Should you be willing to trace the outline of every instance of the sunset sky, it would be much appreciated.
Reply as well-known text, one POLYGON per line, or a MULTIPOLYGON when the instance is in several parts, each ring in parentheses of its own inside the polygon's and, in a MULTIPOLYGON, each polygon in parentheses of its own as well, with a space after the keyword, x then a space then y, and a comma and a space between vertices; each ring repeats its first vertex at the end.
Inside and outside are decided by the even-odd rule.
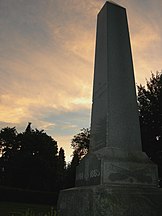
MULTIPOLYGON (((101 0, 0 0, 0 128, 16 126, 18 132, 24 131, 28 122, 32 122, 32 128, 44 129, 46 133, 58 141, 59 147, 63 147, 66 153, 66 161, 71 160, 71 154, 70 143, 73 136, 79 132, 81 128, 90 126, 90 117, 94 63, 95 38, 96 30, 96 17, 98 13, 105 1, 101 0)), ((150 73, 162 70, 162 0, 116 0, 116 2, 126 8, 127 12, 130 32, 136 82, 145 84, 145 79, 150 77, 150 73)))

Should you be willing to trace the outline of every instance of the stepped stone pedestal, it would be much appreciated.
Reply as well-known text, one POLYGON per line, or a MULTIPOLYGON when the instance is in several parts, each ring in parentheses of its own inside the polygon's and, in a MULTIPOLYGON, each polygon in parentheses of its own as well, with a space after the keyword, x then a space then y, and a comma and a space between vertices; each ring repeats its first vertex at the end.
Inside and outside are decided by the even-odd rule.
POLYGON ((76 187, 61 191, 59 196, 58 205, 58 210, 59 216, 153 216, 162 216, 162 192, 158 185, 158 177, 157 166, 151 162, 144 152, 142 152, 141 140, 136 98, 134 76, 131 49, 129 35, 126 12, 125 8, 110 2, 106 2, 98 15, 97 22, 96 49, 94 74, 93 97, 91 124, 91 128, 90 149, 88 155, 82 160, 77 168, 76 177, 76 187))
POLYGON ((162 206, 161 208, 162 191, 156 188, 142 188, 135 186, 117 186, 97 185, 99 186, 82 187, 74 188, 63 191, 62 190, 60 194, 59 207, 59 215, 63 216, 67 215, 76 216, 162 216, 161 210, 162 206))

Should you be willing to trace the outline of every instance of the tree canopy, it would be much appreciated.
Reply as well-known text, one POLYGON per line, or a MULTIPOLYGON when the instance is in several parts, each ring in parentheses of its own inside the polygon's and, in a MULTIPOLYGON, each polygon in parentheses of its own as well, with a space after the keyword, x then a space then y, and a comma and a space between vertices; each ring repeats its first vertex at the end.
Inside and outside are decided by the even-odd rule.
POLYGON ((73 150, 73 155, 77 154, 79 158, 79 160, 81 159, 88 153, 90 140, 90 129, 88 128, 82 128, 80 133, 79 133, 73 137, 71 145, 74 151, 73 150))
POLYGON ((65 159, 63 155, 63 149, 60 150, 60 153, 58 157, 58 148, 57 143, 52 137, 47 135, 43 130, 33 129, 31 127, 31 123, 29 123, 25 131, 19 134, 14 127, 12 128, 7 127, 2 129, 0 132, 0 146, 2 154, 0 158, 0 181, 1 185, 36 190, 55 191, 59 189, 58 183, 61 173, 65 167, 65 159), (61 166, 58 164, 63 164, 61 166))
POLYGON ((141 133, 143 149, 149 156, 150 157, 154 160, 155 155, 160 151, 162 151, 162 74, 158 72, 157 71, 156 75, 152 74, 150 80, 147 80, 147 84, 146 87, 141 85, 138 86, 138 102, 139 114, 141 129, 141 133))
POLYGON ((151 160, 158 164, 160 177, 161 175, 162 177, 162 73, 158 72, 155 74, 152 73, 150 78, 151 79, 147 80, 146 86, 139 85, 138 88, 138 94, 137 98, 138 102, 139 116, 140 121, 141 133, 143 151, 147 153, 147 154, 151 160))

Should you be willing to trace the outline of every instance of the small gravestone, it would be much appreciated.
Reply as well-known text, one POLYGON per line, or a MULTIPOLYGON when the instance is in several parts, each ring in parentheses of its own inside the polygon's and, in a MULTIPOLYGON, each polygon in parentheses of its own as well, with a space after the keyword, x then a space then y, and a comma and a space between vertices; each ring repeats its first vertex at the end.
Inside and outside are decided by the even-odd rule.
POLYGON ((77 168, 76 177, 76 187, 61 191, 59 196, 58 207, 58 212, 60 216, 162 216, 162 192, 158 187, 158 181, 157 166, 151 162, 147 156, 142 151, 139 121, 137 108, 135 87, 133 67, 129 35, 126 12, 125 8, 111 2, 106 2, 98 15, 97 22, 96 49, 94 74, 93 97, 91 124, 90 150, 87 156, 82 160, 77 168))

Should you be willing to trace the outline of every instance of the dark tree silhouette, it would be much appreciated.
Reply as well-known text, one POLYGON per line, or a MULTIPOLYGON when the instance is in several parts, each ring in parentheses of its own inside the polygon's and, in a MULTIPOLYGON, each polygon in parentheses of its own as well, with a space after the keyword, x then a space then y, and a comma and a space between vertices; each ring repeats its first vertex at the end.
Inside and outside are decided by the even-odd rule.
POLYGON ((154 75, 152 72, 151 77, 147 82, 146 87, 141 85, 137 86, 138 88, 138 98, 137 96, 138 101, 139 115, 140 120, 141 134, 143 151, 145 151, 151 160, 158 164, 160 177, 162 177, 162 73, 158 72, 154 75))
POLYGON ((79 161, 87 154, 89 149, 90 133, 90 129, 86 128, 82 128, 84 129, 81 129, 81 132, 74 136, 72 140, 71 145, 73 149, 73 157, 71 163, 70 163, 67 165, 64 177, 64 187, 66 188, 70 188, 75 186, 76 168, 79 164, 79 161))
POLYGON ((29 122, 28 121, 28 125, 25 131, 26 132, 30 133, 32 131, 31 124, 33 123, 29 122))
POLYGON ((18 134, 15 128, 5 128, 0 131, 0 141, 2 148, 2 157, 0 158, 1 170, 3 170, 3 178, 1 178, 1 184, 9 186, 18 187, 28 189, 39 190, 54 191, 58 190, 57 179, 57 169, 58 157, 57 155, 58 151, 57 142, 51 137, 46 134, 43 130, 39 131, 38 129, 32 130, 31 127, 31 123, 29 123, 25 131, 25 132, 18 134))
POLYGON ((9 160, 9 159, 12 155, 12 154, 16 149, 17 151, 18 146, 17 139, 17 132, 14 126, 13 128, 5 127, 7 128, 3 128, 0 132, 0 142, 2 157, 6 158, 5 159, 5 160, 9 160))
MULTIPOLYGON (((76 168, 79 164, 79 157, 77 153, 74 153, 73 158, 71 163, 72 177, 74 177, 76 176, 76 168)), ((74 185, 74 182, 71 183, 74 185)), ((74 179, 75 179, 76 178, 74 178, 74 179)))
POLYGON ((63 170, 63 172, 66 167, 65 154, 64 149, 61 147, 59 151, 58 161, 60 169, 61 170, 63 170))
POLYGON ((10 178, 12 175, 12 171, 14 164, 12 162, 17 154, 18 151, 20 147, 19 142, 17 142, 17 134, 18 134, 14 126, 13 128, 5 127, 7 128, 3 128, 0 132, 0 142, 1 150, 0 167, 0 183, 2 184, 6 183, 6 184, 10 185, 11 181, 10 182, 10 178))
POLYGON ((74 151, 73 150, 74 157, 75 155, 76 154, 77 154, 80 161, 86 154, 87 154, 89 149, 90 135, 90 129, 88 128, 83 128, 80 133, 79 133, 73 137, 71 145, 74 151))
POLYGON ((71 163, 69 163, 66 169, 65 176, 65 188, 70 188, 75 186, 76 169, 76 168, 79 164, 79 159, 78 154, 74 152, 73 157, 71 163))
POLYGON ((57 174, 58 172, 58 178, 57 176, 58 181, 59 189, 61 189, 65 188, 65 180, 66 182, 65 176, 66 164, 65 157, 65 153, 63 148, 60 148, 58 158, 58 164, 57 168, 58 170, 57 174))

